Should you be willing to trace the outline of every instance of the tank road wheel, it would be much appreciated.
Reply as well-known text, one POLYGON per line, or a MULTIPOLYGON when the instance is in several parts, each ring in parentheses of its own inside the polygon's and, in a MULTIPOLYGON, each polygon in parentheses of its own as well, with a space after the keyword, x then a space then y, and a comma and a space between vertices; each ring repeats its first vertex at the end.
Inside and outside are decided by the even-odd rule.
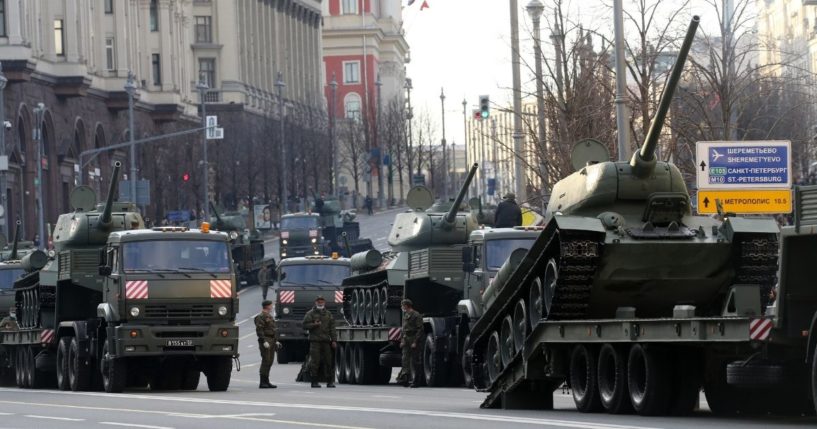
POLYGON ((207 379, 207 383, 209 391, 225 391, 228 389, 230 382, 232 370, 232 357, 228 356, 215 356, 210 358, 205 367, 205 375, 207 379))
POLYGON ((427 333, 422 352, 423 373, 426 385, 430 387, 440 387, 445 384, 447 374, 445 370, 446 364, 444 357, 444 351, 439 350, 435 337, 433 333, 427 333))
POLYGON ((599 353, 597 375, 598 379, 597 386, 599 390, 599 395, 602 405, 607 412, 611 414, 623 414, 631 412, 632 408, 629 396, 627 377, 627 350, 623 347, 616 347, 609 343, 603 345, 599 353))
POLYGON ((338 383, 346 383, 345 368, 344 352, 345 346, 339 342, 334 354, 335 373, 335 377, 338 383))
POLYGON ((466 336, 463 346, 464 347, 461 359, 462 379, 466 388, 472 388, 474 387, 472 363, 473 349, 469 347, 470 343, 470 334, 466 336))
POLYGON ((388 305, 388 287, 383 287, 381 291, 381 298, 382 302, 381 307, 381 323, 385 325, 386 324, 388 305))
POLYGON ((351 309, 352 325, 361 325, 360 308, 360 294, 358 289, 354 289, 352 294, 351 301, 351 309))
POLYGON ((513 320, 513 336, 515 349, 518 351, 522 350, 525 340, 528 335, 528 322, 526 306, 524 299, 520 299, 517 303, 514 309, 513 320))
POLYGON ((127 376, 127 371, 126 362, 121 358, 115 358, 111 357, 110 348, 110 342, 106 338, 103 348, 102 356, 100 358, 100 369, 104 391, 110 393, 121 393, 126 386, 127 376))
POLYGON ((486 351, 485 363, 487 367, 487 371, 489 386, 493 384, 497 379, 503 368, 499 348, 500 350, 500 344, 499 335, 495 330, 489 338, 486 351))
POLYGON ((68 359, 70 347, 70 343, 73 337, 69 336, 65 336, 60 338, 57 351, 57 366, 56 370, 57 384, 58 389, 65 391, 70 390, 68 364, 69 366, 69 359, 68 359))
POLYGON ((355 384, 356 382, 354 367, 355 365, 355 353, 356 343, 347 343, 343 348, 344 358, 344 363, 343 367, 345 376, 344 377, 347 383, 351 384, 355 384))
POLYGON ((381 306, 382 304, 380 294, 380 289, 375 289, 372 294, 372 324, 377 325, 381 325, 381 306))
POLYGON ((90 371, 90 367, 86 361, 80 357, 80 349, 77 338, 75 336, 71 341, 69 349, 69 366, 68 370, 69 378, 69 383, 72 391, 85 391, 89 389, 91 381, 90 371))
POLYGON ((662 415, 667 413, 672 395, 670 371, 667 364, 668 356, 658 347, 646 347, 636 343, 630 350, 628 362, 628 384, 631 402, 636 412, 641 415, 662 415))
POLYGON ((542 280, 538 277, 535 277, 531 282, 529 288, 528 312, 529 322, 532 330, 544 316, 544 308, 542 280))
POLYGON ((559 270, 558 263, 555 258, 550 258, 546 266, 543 280, 542 299, 543 317, 548 318, 553 301, 559 277, 559 270))
POLYGON ((366 290, 364 297, 364 317, 366 325, 374 325, 373 318, 373 295, 371 290, 366 290))
POLYGON ((500 352, 502 364, 503 367, 507 367, 508 365, 515 356, 516 352, 514 341, 513 328, 513 321, 510 314, 503 319, 500 334, 500 352))
POLYGON ((572 351, 570 363, 570 384, 574 402, 578 411, 585 413, 592 413, 601 411, 603 408, 599 397, 598 380, 598 366, 596 350, 585 345, 577 345, 572 351))

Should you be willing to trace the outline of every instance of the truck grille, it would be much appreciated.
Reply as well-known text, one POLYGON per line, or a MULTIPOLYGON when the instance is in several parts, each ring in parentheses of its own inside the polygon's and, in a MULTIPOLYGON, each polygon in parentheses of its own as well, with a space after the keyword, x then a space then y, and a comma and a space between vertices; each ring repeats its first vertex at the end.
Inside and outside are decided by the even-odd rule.
POLYGON ((169 305, 149 305, 145 306, 145 317, 149 318, 170 319, 189 319, 213 317, 215 315, 214 306, 210 304, 186 305, 169 305))

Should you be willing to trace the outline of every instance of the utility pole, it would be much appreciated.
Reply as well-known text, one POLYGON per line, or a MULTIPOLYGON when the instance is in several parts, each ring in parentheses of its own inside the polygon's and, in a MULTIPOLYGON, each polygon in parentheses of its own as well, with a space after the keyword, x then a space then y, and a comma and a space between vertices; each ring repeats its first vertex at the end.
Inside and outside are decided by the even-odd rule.
POLYGON ((200 96, 201 122, 204 129, 203 134, 203 205, 204 219, 201 221, 209 222, 210 218, 209 211, 209 174, 208 151, 208 144, 206 124, 206 95, 209 88, 208 84, 205 80, 205 75, 201 72, 199 81, 196 87, 198 89, 200 96))
MULTIPOLYGON (((409 176, 413 175, 412 168, 413 137, 412 131, 413 109, 412 111, 411 100, 412 80, 407 77, 404 86, 407 92, 408 114, 407 113, 408 127, 408 166, 409 176)), ((419 160, 418 158, 417 175, 420 175, 420 169, 419 160)), ((413 178, 410 178, 410 182, 413 187, 413 178)))
MULTIPOLYGON (((725 43, 726 52, 722 59, 727 63, 726 93, 724 99, 728 102, 733 101, 733 90, 735 87, 735 78, 734 56, 735 46, 733 30, 734 9, 734 4, 733 0, 723 0, 724 27, 723 31, 725 43)), ((728 138, 733 141, 738 139, 737 132, 737 109, 732 107, 729 114, 728 127, 729 131, 728 138)))
POLYGON ((615 42, 616 89, 616 94, 615 98, 616 110, 618 161, 627 161, 630 157, 629 148, 630 136, 628 124, 629 115, 626 103, 626 63, 623 30, 623 11, 622 0, 614 0, 614 20, 615 42))
MULTIPOLYGON (((465 175, 468 171, 468 153, 470 149, 469 144, 466 110, 467 108, 467 102, 464 98, 462 102, 463 110, 464 149, 465 148, 464 157, 465 175)), ((468 197, 472 194, 471 190, 473 186, 469 186, 468 197)))
POLYGON ((517 0, 510 0, 511 26, 512 71, 513 77, 513 97, 514 119, 514 130, 513 134, 514 144, 514 173, 507 175, 514 178, 516 197, 518 201, 523 202, 527 201, 526 192, 525 174, 522 163, 524 134, 522 129, 521 106, 521 64, 518 19, 518 4, 517 0))
POLYGON ((279 137, 280 141, 280 147, 281 167, 280 172, 281 194, 281 214, 289 214, 288 196, 287 183, 288 183, 287 166, 284 123, 285 119, 285 106, 282 92, 285 85, 285 83, 282 78, 282 74, 279 70, 275 84, 277 92, 279 106, 280 124, 280 133, 279 137))
POLYGON ((39 248, 44 249, 45 237, 44 206, 43 201, 43 180, 42 161, 43 153, 42 130, 42 125, 45 108, 44 104, 40 102, 33 110, 36 122, 34 132, 37 145, 37 184, 36 191, 38 218, 38 224, 39 248))
POLYGON ((2 62, 0 62, 0 165, 0 193, 0 201, 2 201, 2 208, 5 213, 3 224, 3 233, 8 239, 12 239, 9 235, 9 222, 11 218, 11 214, 8 209, 7 192, 7 181, 8 159, 5 142, 5 134, 6 130, 5 123, 4 100, 4 91, 8 81, 2 71, 2 62))
POLYGON ((537 117, 538 121, 537 126, 539 146, 541 172, 545 192, 549 194, 549 180, 548 163, 549 159, 546 140, 545 117, 544 81, 542 66, 542 53, 541 42, 540 19, 544 10, 543 4, 538 0, 531 0, 526 7, 532 20, 534 31, 534 42, 535 62, 537 101, 537 117))
MULTIPOLYGON (((134 97, 137 87, 134 74, 130 71, 128 71, 127 81, 124 88, 128 96, 128 119, 129 123, 128 130, 130 146, 130 175, 129 179, 130 185, 130 197, 133 203, 138 205, 136 177, 136 151, 135 146, 133 143, 135 139, 134 122, 134 97)), ((205 133, 205 148, 207 143, 206 136, 206 130, 205 133)))
POLYGON ((375 140, 378 150, 378 158, 376 162, 376 166, 378 175, 378 204, 381 209, 385 208, 385 203, 382 162, 383 156, 383 146, 380 137, 381 105, 381 92, 382 82, 380 78, 380 74, 378 73, 375 84, 376 86, 376 93, 377 101, 375 123, 375 140))
POLYGON ((442 145, 442 166, 441 166, 443 194, 442 201, 446 202, 449 200, 448 185, 448 177, 449 173, 448 171, 446 139, 445 134, 445 106, 444 102, 445 100, 444 89, 441 88, 440 98, 441 102, 442 122, 442 137, 441 141, 442 145))
POLYGON ((331 178, 332 182, 331 191, 333 196, 340 199, 338 188, 338 156, 334 132, 336 109, 336 93, 338 84, 336 80, 335 71, 332 74, 332 79, 330 83, 331 91, 331 103, 329 123, 329 129, 330 145, 332 153, 332 174, 331 178))

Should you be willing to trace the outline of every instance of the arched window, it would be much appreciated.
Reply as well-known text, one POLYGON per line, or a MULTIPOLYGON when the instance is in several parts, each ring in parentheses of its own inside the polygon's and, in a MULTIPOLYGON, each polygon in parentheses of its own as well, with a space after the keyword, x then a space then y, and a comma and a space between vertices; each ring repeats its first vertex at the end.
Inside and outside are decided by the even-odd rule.
POLYGON ((346 118, 350 119, 361 120, 361 100, 360 96, 356 93, 352 92, 352 93, 347 94, 344 100, 345 116, 346 118))

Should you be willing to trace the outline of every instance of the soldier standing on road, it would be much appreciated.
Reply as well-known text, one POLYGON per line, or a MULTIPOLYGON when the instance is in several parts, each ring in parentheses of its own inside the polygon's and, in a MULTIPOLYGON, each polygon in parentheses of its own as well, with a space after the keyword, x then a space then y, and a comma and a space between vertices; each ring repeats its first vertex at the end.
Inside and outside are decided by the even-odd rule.
POLYGON ((268 300, 262 301, 262 311, 254 318, 262 361, 260 367, 260 379, 259 388, 275 388, 278 386, 270 384, 269 377, 270 369, 274 359, 275 350, 278 346, 276 325, 271 313, 272 307, 272 302, 268 300))
POLYGON ((522 225, 522 215, 520 207, 517 204, 515 200, 515 194, 509 193, 503 197, 503 201, 498 205, 495 214, 494 227, 499 228, 508 228, 522 225))
POLYGON ((424 334, 422 317, 418 312, 414 310, 412 301, 408 299, 404 299, 401 303, 403 313, 402 334, 402 339, 400 346, 402 349, 402 368, 397 378, 404 386, 413 387, 417 387, 417 377, 419 377, 419 359, 421 354, 420 341, 424 334))
POLYGON ((321 387, 319 383, 319 374, 323 374, 323 379, 327 380, 326 388, 334 388, 333 350, 337 348, 337 335, 333 316, 325 307, 325 300, 323 296, 318 296, 315 301, 315 307, 306 314, 303 321, 303 327, 309 332, 309 355, 310 365, 311 387, 316 388, 321 387))

